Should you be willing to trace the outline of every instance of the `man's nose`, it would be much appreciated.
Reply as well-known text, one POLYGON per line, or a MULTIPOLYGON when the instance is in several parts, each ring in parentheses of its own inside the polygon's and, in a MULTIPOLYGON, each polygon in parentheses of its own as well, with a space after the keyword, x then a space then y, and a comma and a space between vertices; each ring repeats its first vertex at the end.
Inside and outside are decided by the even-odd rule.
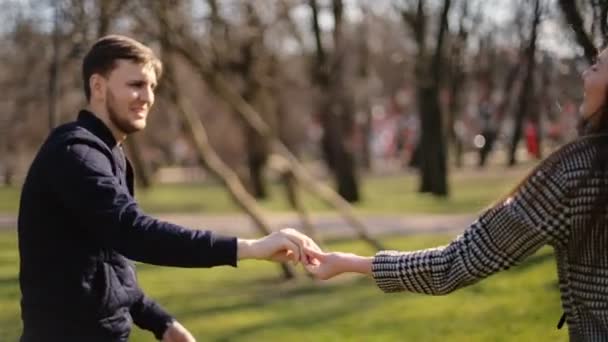
POLYGON ((146 88, 139 92, 139 96, 140 100, 145 102, 148 103, 152 103, 154 96, 152 89, 151 89, 148 87, 146 87, 146 88))

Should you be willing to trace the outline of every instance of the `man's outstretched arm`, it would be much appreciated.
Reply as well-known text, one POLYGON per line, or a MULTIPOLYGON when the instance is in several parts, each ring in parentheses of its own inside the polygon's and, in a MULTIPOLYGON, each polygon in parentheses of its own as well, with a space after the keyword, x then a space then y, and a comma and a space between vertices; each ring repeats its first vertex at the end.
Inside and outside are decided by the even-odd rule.
POLYGON ((276 261, 305 260, 302 251, 305 246, 317 246, 310 239, 294 230, 283 230, 257 240, 248 240, 217 234, 211 231, 196 230, 161 221, 143 213, 134 199, 113 174, 110 160, 102 152, 91 146, 84 144, 74 144, 59 152, 57 167, 51 176, 55 178, 54 189, 65 207, 69 208, 83 228, 102 246, 114 250, 132 260, 164 266, 193 267, 210 267, 220 265, 229 265, 236 266, 237 260, 250 259, 264 259, 276 261))

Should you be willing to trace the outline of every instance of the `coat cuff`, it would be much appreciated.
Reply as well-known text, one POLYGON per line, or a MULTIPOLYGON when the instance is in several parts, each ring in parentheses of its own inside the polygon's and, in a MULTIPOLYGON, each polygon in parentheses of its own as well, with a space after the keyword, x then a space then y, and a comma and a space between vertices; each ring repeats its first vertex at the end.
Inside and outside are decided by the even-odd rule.
POLYGON ((166 331, 169 327, 175 320, 172 316, 167 313, 158 306, 155 305, 151 310, 150 329, 153 334, 157 340, 161 341, 166 331))
POLYGON ((162 340, 162 338, 167 329, 175 320, 172 316, 168 313, 157 303, 144 295, 131 309, 131 315, 135 324, 143 329, 151 331, 158 340, 162 340))
POLYGON ((400 265, 402 262, 403 254, 396 251, 380 251, 375 256, 372 263, 372 275, 378 287, 383 291, 388 293, 404 291, 406 288, 404 285, 403 280, 400 274, 400 265))
POLYGON ((235 267, 237 266, 237 238, 232 236, 226 236, 219 234, 213 233, 212 236, 211 248, 215 251, 215 255, 214 262, 216 266, 227 265, 235 267))

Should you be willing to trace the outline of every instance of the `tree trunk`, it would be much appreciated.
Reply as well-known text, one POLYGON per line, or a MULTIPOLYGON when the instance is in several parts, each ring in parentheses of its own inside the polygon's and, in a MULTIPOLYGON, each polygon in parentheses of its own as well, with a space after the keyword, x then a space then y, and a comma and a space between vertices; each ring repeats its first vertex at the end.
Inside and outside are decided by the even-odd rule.
POLYGON ((248 139, 247 140, 247 161, 249 172, 250 193, 257 199, 263 199, 267 198, 267 194, 266 185, 264 179, 264 171, 267 159, 268 159, 268 152, 260 147, 261 139, 258 134, 250 128, 246 127, 248 139))
POLYGON ((451 3, 451 0, 444 0, 434 54, 430 66, 425 59, 424 30, 424 14, 423 7, 419 6, 416 33, 419 49, 419 55, 417 63, 418 102, 421 127, 421 135, 419 155, 420 165, 420 182, 419 191, 425 193, 431 193, 438 196, 447 196, 449 192, 447 182, 447 159, 441 109, 439 97, 439 91, 443 62, 442 51, 447 25, 447 19, 451 3))
MULTIPOLYGON (((532 23, 530 41, 527 51, 526 60, 527 66, 526 75, 523 82, 519 105, 519 109, 516 113, 511 144, 509 152, 509 158, 508 165, 512 166, 517 163, 516 156, 517 147, 522 136, 523 122, 528 114, 533 96, 534 89, 535 57, 538 26, 540 22, 540 0, 535 0, 535 8, 532 23)), ((537 130, 540 130, 537 125, 537 130)))
POLYGON ((54 4, 54 25, 52 39, 52 57, 49 69, 48 98, 48 102, 49 126, 50 130, 54 129, 58 123, 57 111, 59 74, 59 48, 60 43, 59 30, 60 20, 59 15, 60 11, 59 4, 54 4))
POLYGON ((12 186, 14 183, 14 174, 9 166, 6 166, 4 170, 4 185, 7 186, 12 186))
POLYGON ((362 147, 361 154, 361 159, 363 168, 369 171, 371 171, 373 167, 372 163, 371 148, 370 144, 372 133, 372 117, 368 99, 365 99, 363 108, 365 117, 363 127, 363 133, 361 147, 362 147))
POLYGON ((458 72, 454 77, 452 81, 452 86, 450 91, 451 95, 451 103, 447 115, 447 122, 448 146, 453 146, 454 160, 454 165, 458 168, 462 167, 463 163, 463 144, 456 128, 456 123, 460 115, 461 107, 461 88, 465 78, 463 73, 458 72))
POLYGON ((372 167, 371 152, 371 148, 370 144, 372 133, 372 121, 370 101, 372 90, 370 76, 370 70, 371 56, 370 49, 368 45, 369 35, 369 9, 362 5, 362 10, 364 18, 359 31, 359 43, 358 45, 360 58, 358 72, 361 81, 364 85, 362 94, 355 95, 361 99, 359 103, 359 109, 363 114, 363 125, 361 135, 361 140, 360 161, 362 167, 366 170, 371 171, 372 167))
POLYGON ((441 113, 438 96, 438 90, 434 85, 419 88, 419 97, 421 113, 420 117, 422 134, 421 137, 421 160, 420 171, 421 179, 419 191, 425 193, 431 193, 435 195, 443 196, 448 195, 446 160, 444 135, 441 129, 443 126, 441 122, 441 113))
POLYGON ((522 69, 522 64, 516 62, 509 70, 508 74, 507 74, 503 89, 503 97, 498 105, 496 110, 497 114, 497 127, 496 131, 499 132, 502 127, 502 123, 508 112, 510 107, 510 104, 514 95, 515 85, 519 75, 522 69))
MULTIPOLYGON (((244 99, 255 107, 272 130, 276 129, 276 112, 270 102, 275 100, 266 94, 267 90, 261 80, 265 77, 269 77, 270 72, 271 56, 264 46, 261 23, 251 2, 243 2, 244 9, 247 14, 247 22, 250 33, 249 37, 241 47, 243 56, 241 65, 245 88, 242 95, 244 99)), ((246 139, 247 162, 249 171, 249 190, 256 199, 263 199, 267 198, 266 184, 264 176, 264 171, 269 152, 265 140, 244 122, 244 128, 247 132, 246 139)))
POLYGON ((350 106, 347 92, 343 83, 343 51, 341 51, 342 39, 342 14, 343 8, 341 0, 333 0, 334 28, 334 46, 332 55, 329 59, 322 45, 321 32, 318 19, 318 9, 316 0, 311 0, 310 4, 313 12, 313 29, 317 50, 316 66, 314 78, 322 94, 320 112, 323 131, 321 142, 325 162, 333 174, 338 194, 350 203, 357 202, 360 198, 356 174, 355 159, 351 151, 346 147, 346 141, 352 130, 352 106, 350 106))
POLYGON ((7 143, 5 150, 6 154, 4 156, 3 161, 3 165, 4 169, 3 171, 4 185, 9 186, 14 185, 15 167, 15 160, 16 152, 10 142, 7 143))
POLYGON ((447 114, 447 122, 448 146, 453 146, 454 160, 454 165, 458 168, 462 167, 463 163, 463 143, 455 125, 461 115, 463 101, 462 96, 465 84, 467 78, 463 58, 465 52, 469 34, 464 23, 469 17, 469 9, 467 1, 463 1, 462 4, 459 25, 459 31, 454 43, 452 43, 452 48, 450 68, 450 107, 447 114))
MULTIPOLYGON (((339 117, 330 113, 322 116, 322 123, 324 132, 321 141, 324 156, 326 163, 333 173, 338 194, 344 198, 348 202, 355 202, 359 200, 359 194, 356 180, 355 171, 354 159, 350 152, 346 150, 344 142, 343 131, 339 117)), ((326 111, 332 110, 326 107, 326 111)))

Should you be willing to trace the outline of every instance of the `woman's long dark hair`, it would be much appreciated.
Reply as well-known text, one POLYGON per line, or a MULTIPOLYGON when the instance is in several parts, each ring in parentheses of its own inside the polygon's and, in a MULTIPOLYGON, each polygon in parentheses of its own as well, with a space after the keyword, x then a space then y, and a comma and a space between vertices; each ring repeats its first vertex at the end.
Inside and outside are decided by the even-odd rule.
MULTIPOLYGON (((589 266, 590 272, 594 272, 600 267, 608 267, 608 253, 605 249, 608 243, 607 211, 608 207, 608 91, 604 103, 601 108, 587 118, 581 119, 578 129, 580 135, 577 140, 585 140, 592 145, 594 153, 592 164, 583 178, 579 180, 569 196, 576 198, 584 188, 589 187, 589 182, 593 179, 598 179, 598 191, 591 207, 591 211, 584 215, 583 224, 575 228, 579 231, 572 231, 568 249, 570 262, 578 265, 589 266)), ((589 314, 603 330, 608 334, 606 323, 593 314, 589 314)), ((558 324, 559 329, 564 322, 565 312, 558 324)))
MULTIPOLYGON (((601 256, 608 266, 608 251, 600 256, 588 256, 588 252, 602 250, 598 248, 594 248, 594 244, 608 243, 608 227, 601 229, 608 224, 607 214, 608 204, 608 92, 604 105, 594 113, 585 118, 580 119, 578 125, 578 138, 560 149, 547 158, 547 162, 551 159, 556 160, 560 159, 563 152, 567 149, 572 153, 580 153, 589 150, 589 144, 591 144, 594 156, 590 167, 571 189, 565 194, 566 198, 572 199, 581 194, 581 191, 590 186, 589 182, 593 179, 599 179, 598 190, 590 211, 586 213, 583 223, 570 244, 572 262, 584 262, 601 256)), ((521 189, 524 184, 547 163, 543 162, 538 165, 504 197, 498 201, 501 203, 513 196, 521 189)))
MULTIPOLYGON (((607 212, 608 206, 608 91, 604 103, 601 108, 588 117, 580 119, 578 126, 579 137, 574 141, 566 146, 574 148, 569 149, 569 153, 584 153, 589 150, 593 151, 593 158, 590 167, 565 195, 566 200, 573 201, 587 188, 594 185, 588 183, 595 179, 599 180, 597 187, 598 191, 592 203, 590 212, 584 212, 582 224, 572 228, 570 242, 568 248, 569 262, 581 265, 590 266, 591 272, 595 271, 597 266, 608 266, 608 251, 604 250, 608 242, 607 212)), ((510 196, 514 195, 519 189, 544 163, 541 163, 512 192, 510 196)), ((592 317, 604 332, 608 332, 607 324, 591 313, 592 317)), ((567 149, 562 148, 550 156, 560 160, 561 153, 567 149)), ((564 312, 557 326, 559 330, 565 322, 566 314, 564 312)))
POLYGON ((594 154, 592 163, 586 174, 572 190, 572 197, 578 196, 583 189, 590 186, 589 182, 595 179, 599 180, 597 187, 598 191, 590 210, 586 216, 583 225, 579 227, 581 231, 576 233, 570 244, 572 261, 584 264, 604 261, 604 265, 608 265, 608 251, 602 252, 601 246, 607 242, 607 233, 608 185, 608 92, 602 107, 588 117, 581 119, 578 127, 579 135, 578 140, 587 140, 587 143, 592 145, 594 154), (600 252, 602 255, 589 255, 593 252, 600 252))

